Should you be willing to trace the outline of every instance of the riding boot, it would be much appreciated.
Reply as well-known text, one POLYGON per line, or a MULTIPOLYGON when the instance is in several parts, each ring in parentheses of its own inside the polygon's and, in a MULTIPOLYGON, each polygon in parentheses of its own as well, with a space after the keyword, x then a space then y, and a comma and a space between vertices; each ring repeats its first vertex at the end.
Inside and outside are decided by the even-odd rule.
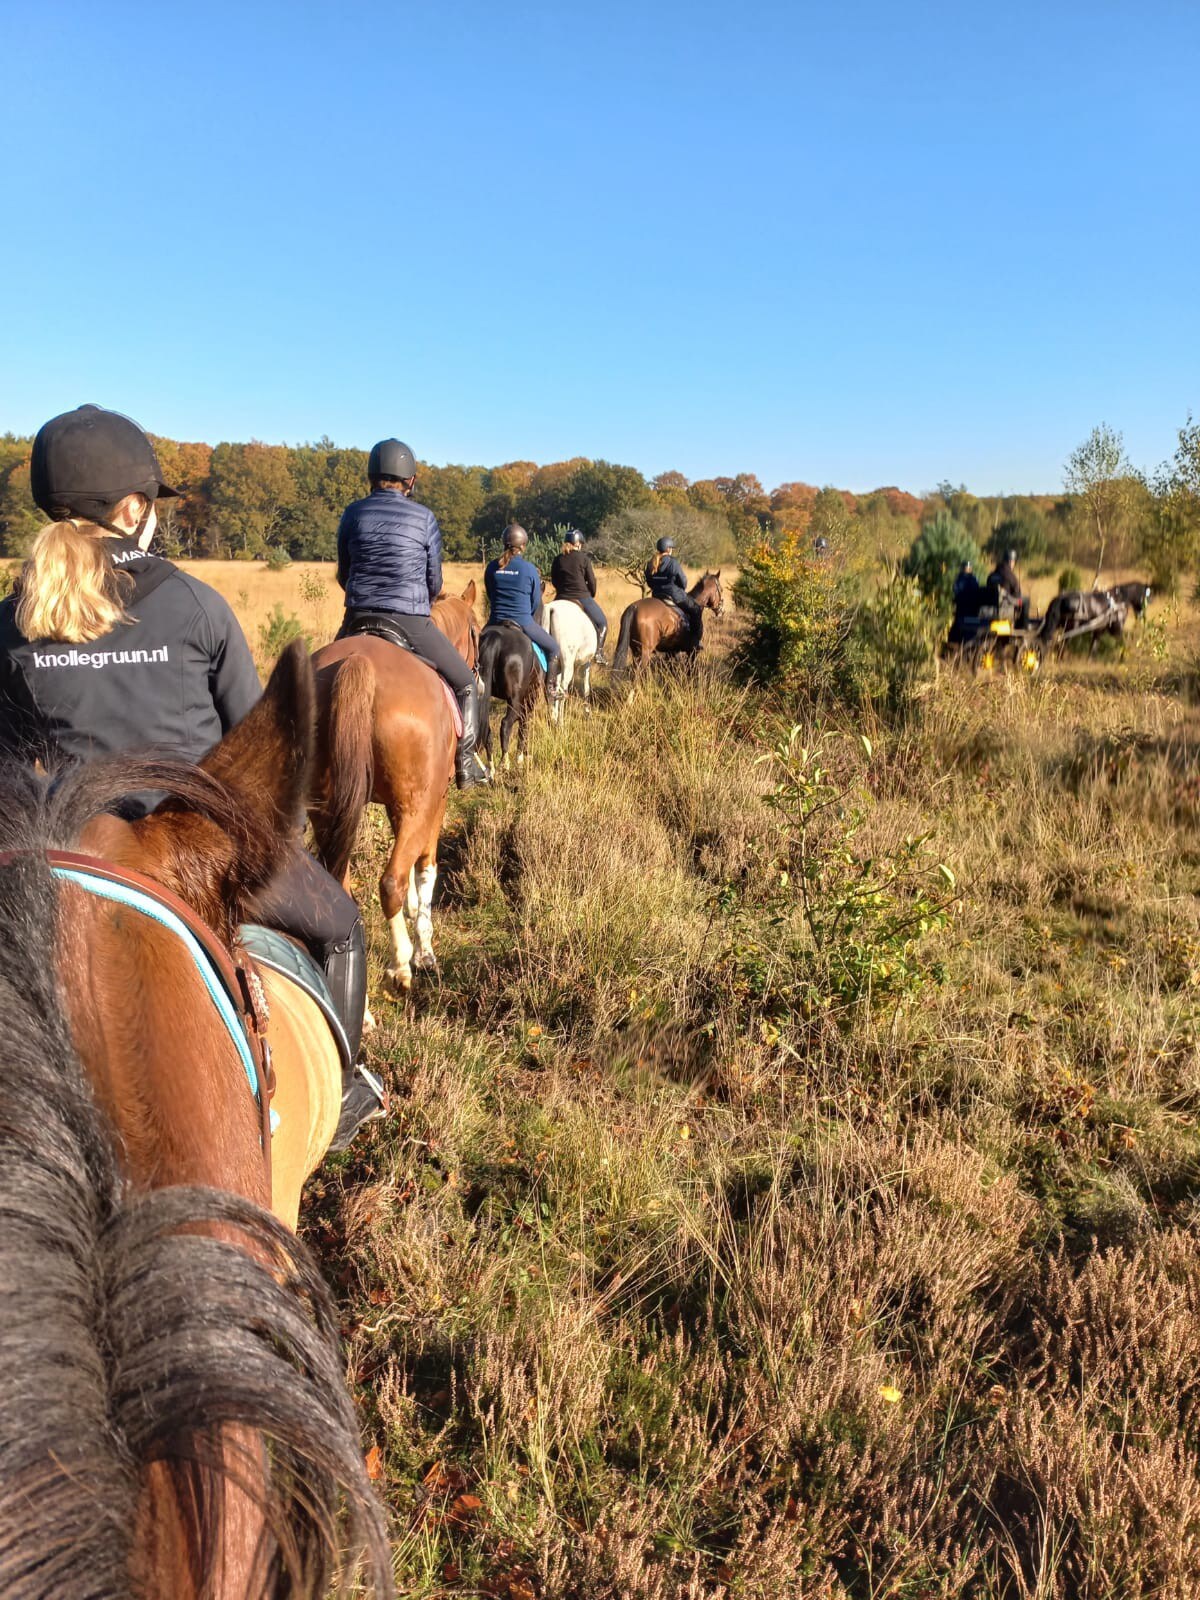
POLYGON ((466 789, 489 782, 487 775, 476 753, 479 699, 476 683, 473 678, 471 684, 456 693, 464 730, 458 742, 456 754, 456 782, 459 789, 466 789))
POLYGON ((323 966, 335 1008, 342 1021, 350 1051, 351 1067, 343 1066, 341 1114, 329 1151, 335 1153, 345 1150, 363 1123, 386 1114, 386 1099, 382 1082, 357 1059, 361 1043, 367 991, 367 966, 363 925, 360 919, 346 938, 324 950, 323 966))
POLYGON ((604 653, 604 646, 608 631, 608 626, 607 622, 597 630, 597 643, 595 661, 597 665, 608 667, 610 663, 604 653))
POLYGON ((552 704, 560 695, 559 683, 562 667, 562 656, 556 656, 550 659, 547 669, 545 689, 547 701, 552 704))

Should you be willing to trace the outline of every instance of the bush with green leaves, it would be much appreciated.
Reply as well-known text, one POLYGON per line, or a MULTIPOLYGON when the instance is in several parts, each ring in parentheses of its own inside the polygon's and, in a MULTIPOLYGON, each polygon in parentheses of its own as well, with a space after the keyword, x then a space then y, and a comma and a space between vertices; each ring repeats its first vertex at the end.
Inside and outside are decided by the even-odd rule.
POLYGON ((978 569, 981 557, 975 542, 965 528, 947 510, 939 510, 924 526, 901 563, 902 574, 916 579, 922 593, 948 610, 952 604, 954 581, 963 563, 969 561, 978 569))
POLYGON ((918 702, 922 686, 933 678, 938 649, 944 634, 944 620, 935 605, 923 595, 917 580, 893 568, 886 582, 860 607, 857 617, 857 632, 862 645, 866 683, 874 703, 890 717, 905 717, 918 702))
POLYGON ((857 603, 832 562, 815 556, 806 535, 790 530, 745 552, 735 592, 738 610, 745 613, 749 622, 734 655, 735 665, 750 679, 801 691, 810 702, 819 703, 833 697, 859 698, 861 693, 855 617, 857 603))
POLYGON ((312 640, 305 630, 298 616, 293 613, 285 613, 281 603, 277 601, 271 613, 259 630, 260 653, 268 661, 274 661, 293 639, 302 638, 310 649, 312 640))
POLYGON ((942 976, 923 945, 927 935, 946 924, 957 891, 954 872, 931 855, 929 834, 909 835, 892 848, 867 848, 862 838, 875 807, 860 764, 875 754, 868 738, 793 727, 763 759, 771 765, 776 780, 765 799, 776 820, 768 856, 756 890, 728 884, 717 898, 732 935, 728 953, 740 997, 757 1021, 886 1002, 898 1003, 917 994, 928 979, 942 976))
POLYGON ((1069 564, 1060 569, 1057 580, 1057 588, 1059 594, 1083 590, 1083 575, 1081 570, 1077 565, 1069 564))

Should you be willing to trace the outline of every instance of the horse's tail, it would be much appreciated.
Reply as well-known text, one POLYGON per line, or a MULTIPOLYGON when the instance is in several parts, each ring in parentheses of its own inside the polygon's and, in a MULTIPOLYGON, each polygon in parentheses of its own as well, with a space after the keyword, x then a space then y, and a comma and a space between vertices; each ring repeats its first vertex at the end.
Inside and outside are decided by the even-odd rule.
POLYGON ((625 667, 630 648, 632 633, 636 612, 636 603, 631 603, 624 611, 621 619, 617 647, 613 661, 613 671, 619 671, 625 667))
POLYGON ((265 1210, 244 1198, 196 1187, 168 1187, 127 1198, 113 1133, 86 1080, 60 1005, 51 932, 58 924, 55 890, 45 867, 31 860, 9 867, 0 901, 0 948, 27 954, 0 972, 0 1008, 7 1044, 0 1063, 0 1280, 9 1287, 0 1299, 0 1593, 68 1599, 127 1593, 145 1560, 147 1520, 178 1550, 180 1590, 208 1593, 228 1529, 244 1525, 243 1493, 260 1506, 262 1523, 247 1594, 325 1594, 336 1564, 335 1540, 366 1554, 367 1574, 377 1594, 392 1593, 386 1526, 364 1469, 353 1411, 345 1388, 334 1305, 308 1250, 265 1210))
POLYGON ((326 791, 319 812, 314 813, 314 832, 320 861, 335 878, 344 879, 354 850, 362 815, 369 801, 374 779, 372 747, 376 682, 372 663, 363 656, 349 655, 337 665, 331 688, 326 733, 326 791))
POLYGON ((485 755, 490 757, 491 745, 491 726, 490 722, 495 660, 497 647, 497 629, 485 630, 481 633, 478 654, 478 673, 480 684, 478 707, 478 742, 485 755))

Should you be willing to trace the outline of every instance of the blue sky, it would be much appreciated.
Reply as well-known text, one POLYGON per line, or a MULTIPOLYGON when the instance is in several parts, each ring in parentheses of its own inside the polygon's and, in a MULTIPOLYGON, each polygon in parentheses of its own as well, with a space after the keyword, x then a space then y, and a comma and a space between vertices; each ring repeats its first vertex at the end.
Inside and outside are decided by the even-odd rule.
POLYGON ((701 476, 752 470, 763 479, 926 489, 945 476, 982 491, 1058 488, 1064 456, 1101 418, 1122 429, 1133 461, 1149 468, 1170 452, 1189 407, 1200 412, 1200 212, 1195 120, 1200 8, 1190 1, 1023 3, 674 4, 255 4, 158 5, 0 0, 7 67, 0 103, 6 228, 0 259, 0 429, 26 430, 83 399, 111 405, 176 438, 371 441, 396 432, 428 460, 484 463, 587 455, 701 476))

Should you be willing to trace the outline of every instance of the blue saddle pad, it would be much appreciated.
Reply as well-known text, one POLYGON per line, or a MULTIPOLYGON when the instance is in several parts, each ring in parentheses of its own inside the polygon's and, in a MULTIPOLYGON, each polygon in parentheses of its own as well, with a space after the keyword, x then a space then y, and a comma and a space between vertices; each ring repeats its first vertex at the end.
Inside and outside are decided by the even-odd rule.
POLYGON ((547 658, 543 649, 534 641, 530 640, 531 647, 536 660, 545 675, 548 671, 548 665, 547 658))

